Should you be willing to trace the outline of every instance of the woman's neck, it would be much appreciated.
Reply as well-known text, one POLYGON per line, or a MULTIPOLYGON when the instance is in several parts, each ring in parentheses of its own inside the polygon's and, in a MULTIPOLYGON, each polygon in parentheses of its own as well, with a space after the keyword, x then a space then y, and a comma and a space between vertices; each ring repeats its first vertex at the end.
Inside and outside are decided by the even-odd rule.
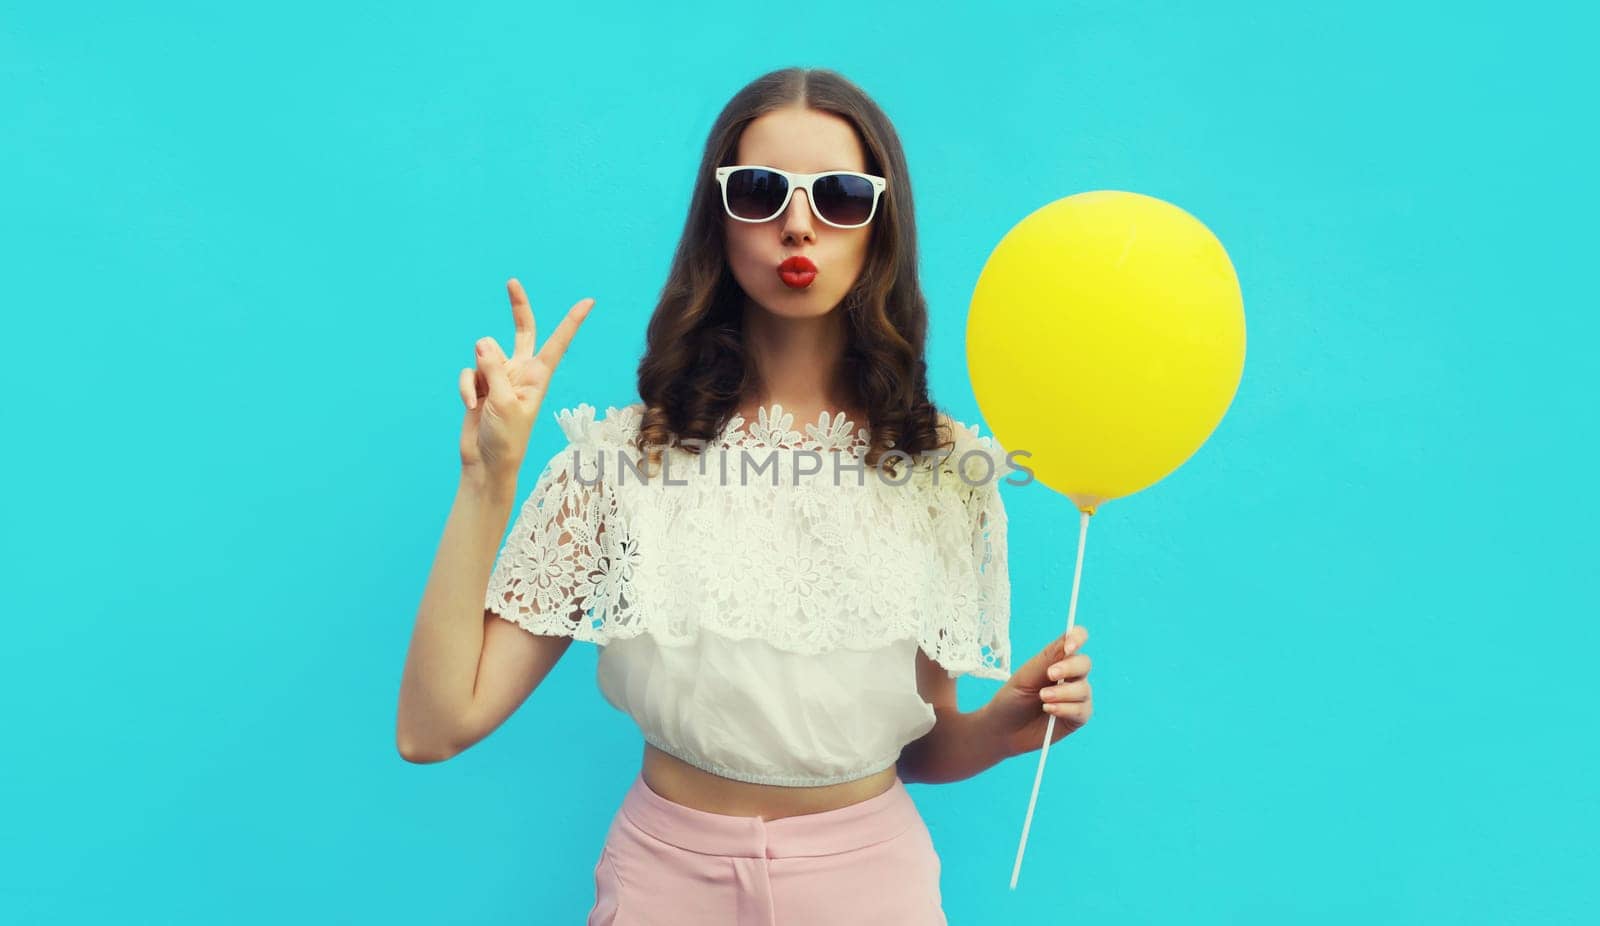
POLYGON ((842 363, 846 341, 842 315, 836 312, 809 318, 780 317, 764 310, 753 310, 746 313, 743 342, 747 362, 754 365, 756 385, 740 402, 738 410, 748 419, 753 419, 757 410, 776 404, 795 415, 796 422, 815 422, 823 410, 844 414, 854 421, 860 421, 842 363))

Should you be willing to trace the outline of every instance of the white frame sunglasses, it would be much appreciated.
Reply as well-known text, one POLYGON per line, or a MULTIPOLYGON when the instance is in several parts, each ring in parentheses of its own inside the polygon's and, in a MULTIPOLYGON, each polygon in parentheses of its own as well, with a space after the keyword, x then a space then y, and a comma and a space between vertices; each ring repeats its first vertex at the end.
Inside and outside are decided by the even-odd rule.
POLYGON ((884 177, 854 171, 836 170, 813 173, 798 173, 758 164, 743 164, 717 167, 715 175, 720 188, 725 213, 736 220, 749 223, 761 223, 770 221, 786 211, 797 188, 805 190, 812 213, 821 221, 833 227, 845 229, 861 228, 869 224, 875 216, 879 202, 887 184, 884 177), (873 201, 867 218, 862 223, 845 225, 831 221, 818 210, 812 186, 817 179, 841 174, 869 180, 873 188, 873 201), (751 219, 735 215, 728 204, 727 180, 736 171, 743 169, 757 169, 769 171, 783 177, 788 185, 783 201, 773 213, 765 218, 751 219))

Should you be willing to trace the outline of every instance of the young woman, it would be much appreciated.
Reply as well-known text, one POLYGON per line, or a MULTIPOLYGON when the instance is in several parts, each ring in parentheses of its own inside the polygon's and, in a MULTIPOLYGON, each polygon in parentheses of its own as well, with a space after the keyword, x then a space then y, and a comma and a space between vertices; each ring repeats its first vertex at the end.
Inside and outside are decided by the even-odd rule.
POLYGON ((581 300, 537 351, 533 313, 518 282, 507 284, 517 333, 508 357, 490 337, 478 341, 476 367, 461 370, 463 476, 416 622, 400 694, 397 746, 408 761, 443 761, 490 734, 537 688, 575 638, 602 646, 597 677, 606 700, 638 721, 645 740, 642 767, 614 818, 597 866, 591 924, 942 924, 938 855, 903 782, 960 780, 1041 745, 1050 713, 1059 738, 1083 726, 1092 712, 1081 624, 1011 674, 1005 520, 998 484, 1011 467, 997 444, 935 410, 925 384, 926 306, 918 284, 911 187, 898 137, 882 111, 834 71, 785 69, 743 87, 717 118, 703 155, 685 228, 638 367, 639 401, 598 418, 587 404, 557 414, 568 443, 544 468, 496 559, 530 432, 554 370, 595 300, 581 300), (960 713, 954 686, 960 673, 1008 681, 980 712, 960 713))

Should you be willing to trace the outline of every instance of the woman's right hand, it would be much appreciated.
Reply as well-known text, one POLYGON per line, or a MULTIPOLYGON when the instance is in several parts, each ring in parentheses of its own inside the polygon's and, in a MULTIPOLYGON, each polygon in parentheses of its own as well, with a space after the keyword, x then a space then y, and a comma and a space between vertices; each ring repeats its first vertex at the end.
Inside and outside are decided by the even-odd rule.
POLYGON ((507 357, 493 337, 483 337, 476 343, 476 366, 461 369, 458 388, 466 408, 460 446, 463 469, 479 469, 490 478, 514 480, 525 455, 531 431, 555 369, 595 301, 589 297, 574 304, 552 334, 536 352, 535 318, 519 281, 513 278, 507 284, 516 331, 512 356, 507 357))

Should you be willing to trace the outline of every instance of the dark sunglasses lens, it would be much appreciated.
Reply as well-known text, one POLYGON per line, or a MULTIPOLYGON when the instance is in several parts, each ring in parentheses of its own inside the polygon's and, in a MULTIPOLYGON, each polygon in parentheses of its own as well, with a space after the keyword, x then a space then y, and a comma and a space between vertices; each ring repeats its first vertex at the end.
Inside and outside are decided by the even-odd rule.
POLYGON ((727 206, 736 217, 751 220, 763 220, 773 216, 783 202, 787 189, 787 181, 780 175, 768 170, 746 168, 735 171, 726 178, 727 206))
POLYGON ((874 185, 864 178, 847 174, 831 174, 817 179, 813 186, 815 194, 815 204, 820 214, 830 221, 840 225, 858 225, 867 221, 872 213, 874 201, 874 185))

